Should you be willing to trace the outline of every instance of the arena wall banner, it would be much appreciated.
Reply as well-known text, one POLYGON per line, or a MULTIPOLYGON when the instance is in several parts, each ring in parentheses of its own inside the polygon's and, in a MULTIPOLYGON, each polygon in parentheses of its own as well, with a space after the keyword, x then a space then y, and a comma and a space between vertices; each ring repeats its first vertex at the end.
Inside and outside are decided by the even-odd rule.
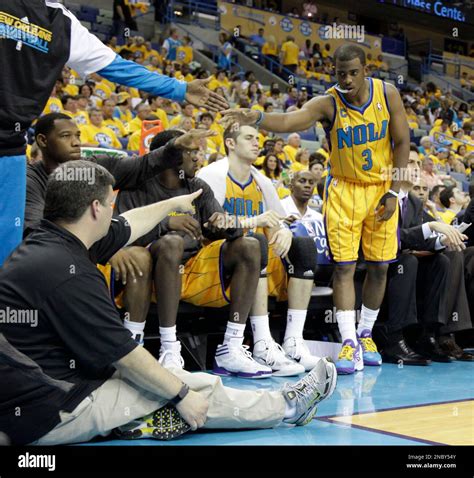
MULTIPOLYGON (((449 60, 453 60, 460 63, 460 68, 459 73, 461 76, 463 72, 467 72, 468 76, 474 75, 474 60, 470 57, 465 56, 454 53, 447 52, 443 52, 443 58, 449 60)), ((452 77, 456 77, 456 65, 452 63, 448 63, 446 66, 446 74, 452 77)))
POLYGON ((374 60, 381 52, 381 37, 366 34, 361 25, 348 26, 338 25, 335 29, 333 24, 325 25, 275 13, 230 3, 220 0, 218 3, 221 16, 221 28, 233 34, 237 25, 241 27, 240 33, 246 37, 257 33, 259 28, 265 28, 265 39, 273 34, 279 46, 283 43, 288 35, 294 36, 296 43, 303 47, 306 40, 310 39, 312 44, 316 42, 320 44, 322 51, 327 43, 331 46, 329 53, 333 54, 336 48, 345 42, 354 43, 364 48, 367 52, 370 51, 374 60), (351 32, 347 27, 353 28, 351 32))

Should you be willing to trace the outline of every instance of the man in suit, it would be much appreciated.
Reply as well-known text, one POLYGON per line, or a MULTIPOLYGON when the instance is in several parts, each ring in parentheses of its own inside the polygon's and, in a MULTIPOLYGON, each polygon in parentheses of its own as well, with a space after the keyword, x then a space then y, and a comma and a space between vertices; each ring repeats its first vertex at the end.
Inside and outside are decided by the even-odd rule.
MULTIPOLYGON (((467 206, 463 221, 468 224, 472 224, 472 226, 466 230, 466 234, 469 238, 467 244, 469 250, 472 250, 474 245, 474 183, 472 183, 469 190, 470 194, 471 200, 468 206, 467 206)), ((470 266, 466 274, 466 284, 468 299, 470 305, 471 313, 471 317, 474 317, 474 254, 473 252, 472 257, 466 257, 466 263, 470 266)))
MULTIPOLYGON (((457 360, 468 361, 474 361, 474 355, 465 352, 456 344, 455 333, 472 327, 471 319, 473 315, 474 295, 474 247, 465 247, 462 251, 454 250, 447 250, 443 252, 450 261, 448 282, 450 291, 447 296, 446 310, 447 316, 447 324, 439 329, 439 342, 442 349, 457 360)), ((422 178, 414 184, 410 193, 419 198, 423 204, 422 223, 428 223, 433 221, 433 215, 437 222, 445 222, 437 213, 433 202, 431 208, 429 207, 428 190, 422 178)), ((454 196, 453 187, 442 189, 441 196, 445 194, 448 198, 454 196)), ((459 216, 457 222, 473 223, 472 218, 459 216)), ((466 234, 469 238, 472 233, 468 227, 466 234)))
MULTIPOLYGON (((427 365, 432 361, 450 362, 453 358, 441 349, 437 339, 440 328, 447 324, 448 286, 450 278, 450 259, 442 252, 447 249, 460 251, 465 247, 463 242, 467 237, 461 234, 453 227, 434 220, 423 224, 423 204, 414 194, 409 192, 420 177, 420 160, 416 145, 411 145, 408 167, 399 195, 400 215, 399 233, 400 237, 400 248, 397 262, 389 265, 387 288, 384 301, 384 308, 387 313, 386 329, 388 342, 382 353, 383 361, 395 363, 402 361, 405 365, 427 365), (403 331, 406 327, 418 323, 422 324, 422 334, 417 346, 418 353, 414 352, 405 341, 403 331)), ((463 328, 468 323, 463 314, 463 328)))
MULTIPOLYGON (((468 247, 474 246, 474 191, 471 195, 471 200, 467 207, 462 221, 468 224, 473 224, 471 227, 466 230, 466 234, 468 237, 468 244, 467 242, 468 247)), ((472 188, 474 189, 474 182, 472 188)))
POLYGON ((427 182, 425 178, 421 175, 417 182, 413 186, 411 192, 422 201, 423 209, 422 213, 422 217, 423 223, 428 222, 435 220, 439 222, 443 222, 442 218, 439 214, 436 205, 433 201, 429 199, 429 187, 427 182))

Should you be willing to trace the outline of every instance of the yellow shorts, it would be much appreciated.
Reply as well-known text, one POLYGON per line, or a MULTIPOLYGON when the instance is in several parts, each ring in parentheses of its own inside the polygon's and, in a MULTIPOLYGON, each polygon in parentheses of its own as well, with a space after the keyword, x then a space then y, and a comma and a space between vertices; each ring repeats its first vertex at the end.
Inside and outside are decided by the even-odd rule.
POLYGON ((97 264, 97 267, 101 272, 104 276, 107 284, 108 289, 111 290, 112 270, 111 266, 108 262, 106 265, 97 264))
MULTIPOLYGON (((188 260, 184 266, 182 285, 181 300, 203 307, 224 307, 230 303, 230 285, 226 287, 224 282, 223 265, 221 253, 224 240, 217 240, 203 247, 197 254, 188 260)), ((282 259, 274 253, 273 246, 269 246, 269 258, 267 267, 268 289, 269 296, 276 297, 279 302, 287 300, 288 275, 282 259)), ((110 264, 105 266, 97 265, 98 268, 104 275, 111 294, 113 294, 112 271, 110 264)), ((118 308, 123 307, 123 290, 114 297, 118 308)), ((154 286, 152 286, 151 302, 156 302, 154 286)))
POLYGON ((181 300, 203 307, 222 307, 230 304, 230 286, 226 287, 224 281, 224 274, 222 256, 222 246, 225 240, 217 240, 203 247, 198 253, 187 261, 184 267, 182 282, 181 300))
MULTIPOLYGON (((205 246, 194 256, 187 261, 184 266, 182 281, 182 285, 181 300, 191 303, 197 306, 218 308, 230 304, 230 286, 225 289, 223 265, 221 254, 222 246, 225 240, 217 240, 205 246)), ((114 292, 115 285, 112 279, 112 269, 109 263, 105 266, 97 265, 98 269, 103 273, 110 291, 114 297, 117 307, 123 308, 123 289, 116 296, 114 292)), ((152 304, 156 302, 155 295, 154 284, 152 288, 151 300, 152 304)))
POLYGON ((111 300, 115 302, 115 305, 119 308, 123 308, 123 286, 120 292, 116 293, 116 287, 121 287, 121 282, 118 286, 114 279, 113 272, 111 265, 108 263, 105 265, 97 264, 97 267, 101 272, 104 276, 107 284, 107 286, 110 292, 111 300))
POLYGON ((267 269, 268 295, 274 297, 279 301, 286 301, 288 297, 288 280, 289 278, 284 263, 280 257, 274 253, 273 244, 269 248, 269 253, 267 269))
POLYGON ((326 182, 323 212, 329 251, 334 263, 351 263, 357 261, 361 241, 365 260, 369 262, 392 262, 396 260, 398 245, 398 227, 399 207, 388 221, 376 221, 375 210, 381 198, 390 188, 390 182, 375 184, 360 184, 329 176, 326 182))

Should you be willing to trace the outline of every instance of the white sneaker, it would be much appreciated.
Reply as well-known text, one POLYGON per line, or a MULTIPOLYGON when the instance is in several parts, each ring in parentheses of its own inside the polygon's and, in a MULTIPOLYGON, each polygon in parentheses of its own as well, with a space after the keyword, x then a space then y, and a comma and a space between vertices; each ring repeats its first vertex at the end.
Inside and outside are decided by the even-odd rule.
POLYGON ((316 413, 318 404, 323 400, 328 398, 333 394, 337 381, 337 373, 335 365, 326 358, 317 359, 317 365, 306 375, 300 380, 293 384, 286 384, 283 388, 282 392, 289 406, 294 409, 294 414, 292 418, 285 418, 284 422, 291 424, 302 426, 308 424, 313 418, 316 413))
POLYGON ((267 340, 263 339, 256 342, 253 351, 253 356, 256 361, 271 368, 273 376, 294 376, 305 372, 304 366, 288 358, 281 346, 272 339, 267 340))
POLYGON ((248 351, 249 347, 244 345, 233 345, 231 343, 227 344, 218 345, 215 356, 213 371, 214 374, 222 376, 235 376, 243 378, 249 378, 254 379, 270 377, 272 374, 272 369, 255 361, 252 357, 252 354, 248 351))
POLYGON ((165 368, 170 369, 175 368, 180 369, 184 369, 184 360, 181 355, 181 343, 178 341, 174 342, 167 342, 165 347, 161 346, 159 354, 159 363, 165 368))
POLYGON ((289 337, 284 341, 283 345, 283 349, 289 357, 299 363, 304 367, 306 371, 312 370, 316 365, 320 359, 320 357, 313 356, 310 352, 303 338, 289 337))

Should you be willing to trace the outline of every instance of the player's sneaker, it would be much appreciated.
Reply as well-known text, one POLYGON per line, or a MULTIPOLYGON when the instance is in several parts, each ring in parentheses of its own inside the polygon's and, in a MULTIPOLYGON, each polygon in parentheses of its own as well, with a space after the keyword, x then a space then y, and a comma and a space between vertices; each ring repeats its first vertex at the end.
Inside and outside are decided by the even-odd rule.
POLYGON ((244 345, 236 345, 230 343, 226 344, 218 345, 215 356, 213 371, 214 374, 222 376, 235 376, 243 378, 260 379, 272 376, 272 369, 265 365, 260 364, 252 358, 252 354, 248 351, 249 347, 244 345))
POLYGON ((162 440, 169 440, 177 437, 185 433, 190 430, 190 426, 185 421, 174 407, 168 404, 160 409, 144 417, 137 419, 118 428, 114 429, 114 433, 119 437, 123 439, 129 439, 152 438, 162 440))
POLYGON ((255 343, 253 351, 253 356, 256 361, 271 368, 273 376, 294 376, 305 372, 304 366, 290 359, 285 353, 281 346, 272 339, 260 340, 255 343))
POLYGON ((174 342, 167 342, 166 348, 161 346, 159 354, 159 362, 164 368, 171 369, 173 368, 184 369, 184 360, 181 355, 181 343, 178 341, 174 342))
POLYGON ((289 337, 284 341, 283 345, 283 349, 289 358, 299 363, 304 367, 307 372, 313 369, 319 361, 320 357, 312 355, 307 346, 303 338, 289 337))
POLYGON ((359 344, 361 345, 363 354, 363 361, 364 365, 371 366, 380 366, 382 363, 382 358, 380 354, 377 349, 376 345, 372 338, 372 335, 370 330, 367 329, 362 331, 360 335, 357 336, 359 344))
POLYGON ((362 348, 359 343, 355 344, 351 339, 347 339, 342 343, 342 348, 339 354, 338 359, 336 363, 336 367, 338 374, 351 374, 357 371, 363 370, 364 366, 362 355, 362 348))
POLYGON ((293 384, 285 384, 282 392, 289 405, 296 408, 294 418, 286 419, 283 422, 303 426, 310 422, 314 416, 317 410, 317 405, 323 400, 330 397, 334 391, 337 381, 337 372, 334 363, 325 358, 320 358, 314 368, 300 380, 293 384))

